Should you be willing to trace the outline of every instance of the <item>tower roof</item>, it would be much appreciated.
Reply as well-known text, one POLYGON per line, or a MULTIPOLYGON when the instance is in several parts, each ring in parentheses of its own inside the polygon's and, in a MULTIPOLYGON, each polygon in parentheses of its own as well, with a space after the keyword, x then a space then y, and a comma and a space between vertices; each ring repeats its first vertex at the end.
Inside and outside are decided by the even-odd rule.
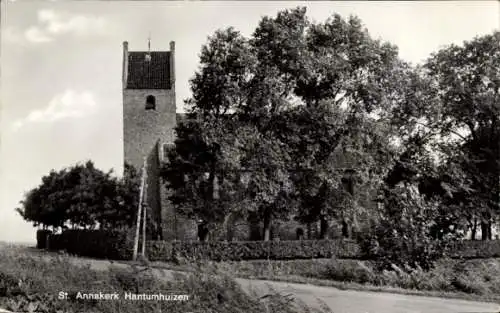
POLYGON ((154 51, 152 52, 129 52, 128 57, 128 69, 127 84, 126 88, 131 89, 171 89, 170 68, 170 51, 160 52, 154 51), (151 56, 150 60, 146 60, 147 53, 151 56))

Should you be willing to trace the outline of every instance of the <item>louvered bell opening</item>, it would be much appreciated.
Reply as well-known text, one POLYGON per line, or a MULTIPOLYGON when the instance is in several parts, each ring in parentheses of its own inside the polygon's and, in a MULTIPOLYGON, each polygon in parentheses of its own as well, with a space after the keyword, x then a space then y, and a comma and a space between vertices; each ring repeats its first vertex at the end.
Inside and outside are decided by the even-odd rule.
POLYGON ((146 100, 145 110, 156 110, 156 104, 155 97, 150 95, 150 96, 147 97, 146 100))

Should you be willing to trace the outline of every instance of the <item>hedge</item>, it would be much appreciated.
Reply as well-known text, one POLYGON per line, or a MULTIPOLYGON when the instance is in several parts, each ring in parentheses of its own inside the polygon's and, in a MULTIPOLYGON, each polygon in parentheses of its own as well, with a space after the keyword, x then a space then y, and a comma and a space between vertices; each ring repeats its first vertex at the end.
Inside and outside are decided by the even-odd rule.
POLYGON ((45 249, 47 244, 48 236, 53 232, 49 230, 40 229, 36 231, 37 248, 40 249, 45 249))
POLYGON ((122 230, 123 231, 89 230, 67 230, 59 234, 55 234, 49 235, 48 244, 48 249, 52 251, 64 250, 68 253, 82 256, 105 259, 122 260, 130 260, 132 256, 133 242, 130 231, 122 230))
POLYGON ((344 258, 356 258, 359 254, 359 247, 354 241, 346 240, 303 240, 301 241, 252 241, 230 242, 221 242, 217 241, 209 242, 178 241, 172 242, 156 241, 148 242, 146 249, 147 256, 150 261, 169 261, 179 257, 183 258, 198 259, 208 259, 216 261, 221 261, 225 260, 230 261, 267 259, 280 260, 322 258, 329 258, 333 257, 344 258))
MULTIPOLYGON (((261 260, 269 259, 276 260, 326 258, 361 259, 361 251, 356 241, 341 239, 339 240, 311 240, 289 241, 238 241, 232 242, 212 241, 208 242, 188 241, 147 241, 146 250, 147 258, 151 261, 172 261, 179 258, 220 261, 261 260)), ((60 234, 48 234, 47 249, 55 251, 60 250, 65 250, 69 253, 81 256, 119 260, 130 260, 132 256, 133 242, 133 234, 129 231, 79 230, 67 230, 60 234)), ((458 258, 471 259, 500 257, 500 239, 490 241, 467 241, 457 242, 448 250, 447 255, 452 258, 458 258)), ((43 232, 37 232, 37 239, 43 238, 43 232)), ((43 245, 43 241, 38 240, 39 245, 43 245)))
POLYGON ((496 258, 500 257, 500 240, 480 241, 471 241, 462 241, 454 243, 450 248, 448 253, 449 257, 454 258, 473 259, 492 258, 496 258))

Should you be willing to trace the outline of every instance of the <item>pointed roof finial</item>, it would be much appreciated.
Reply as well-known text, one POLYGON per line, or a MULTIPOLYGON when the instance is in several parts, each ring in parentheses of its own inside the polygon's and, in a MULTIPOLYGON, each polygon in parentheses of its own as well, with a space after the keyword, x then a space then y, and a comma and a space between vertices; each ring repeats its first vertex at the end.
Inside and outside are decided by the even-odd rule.
POLYGON ((145 58, 146 62, 150 62, 151 60, 150 41, 151 43, 151 33, 150 31, 148 38, 148 51, 145 56, 145 58))
POLYGON ((151 32, 149 32, 148 41, 148 52, 150 52, 151 48, 150 49, 151 41, 151 32))

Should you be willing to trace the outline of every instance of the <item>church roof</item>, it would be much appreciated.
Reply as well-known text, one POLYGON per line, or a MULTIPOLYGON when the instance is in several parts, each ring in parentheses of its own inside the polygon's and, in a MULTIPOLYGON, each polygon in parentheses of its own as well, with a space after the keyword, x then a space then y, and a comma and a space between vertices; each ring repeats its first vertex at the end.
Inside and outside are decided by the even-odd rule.
POLYGON ((129 52, 128 57, 128 64, 127 87, 129 89, 171 89, 170 74, 170 52, 158 52, 154 51, 150 53, 151 57, 150 61, 145 60, 148 52, 129 52))

